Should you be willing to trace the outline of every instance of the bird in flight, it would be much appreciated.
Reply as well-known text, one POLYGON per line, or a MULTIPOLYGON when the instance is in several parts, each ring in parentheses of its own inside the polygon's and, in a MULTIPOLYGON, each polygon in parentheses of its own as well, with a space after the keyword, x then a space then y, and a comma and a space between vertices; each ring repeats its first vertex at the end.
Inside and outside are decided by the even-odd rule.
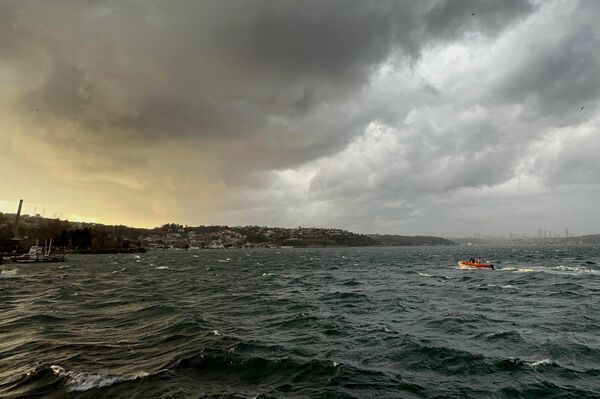
POLYGON ((581 112, 584 108, 584 107, 583 105, 580 109, 581 112))

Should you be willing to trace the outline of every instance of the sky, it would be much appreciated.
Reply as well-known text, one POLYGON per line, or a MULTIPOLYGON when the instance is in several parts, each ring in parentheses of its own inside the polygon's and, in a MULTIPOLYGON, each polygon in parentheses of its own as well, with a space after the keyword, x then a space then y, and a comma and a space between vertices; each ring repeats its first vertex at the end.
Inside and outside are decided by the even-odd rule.
POLYGON ((0 211, 15 212, 19 198, 25 199, 24 212, 77 220, 150 227, 165 223, 336 227, 362 233, 431 234, 457 237, 479 234, 537 233, 539 228, 562 233, 567 226, 572 234, 600 233, 600 7, 600 1, 455 0, 393 1, 323 0, 85 1, 0 0, 0 211))

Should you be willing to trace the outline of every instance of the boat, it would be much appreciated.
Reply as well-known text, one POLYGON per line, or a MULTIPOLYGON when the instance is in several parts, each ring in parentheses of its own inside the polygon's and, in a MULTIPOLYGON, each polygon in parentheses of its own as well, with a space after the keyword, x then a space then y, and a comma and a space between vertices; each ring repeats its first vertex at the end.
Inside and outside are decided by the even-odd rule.
MULTIPOLYGON (((18 256, 5 257, 5 254, 0 254, 0 264, 5 259, 9 261, 20 263, 37 263, 41 262, 45 263, 62 262, 66 262, 66 256, 63 254, 51 254, 52 240, 51 238, 48 246, 46 241, 43 248, 38 245, 37 239, 35 245, 31 246, 28 253, 18 256)), ((11 240, 18 242, 22 240, 18 235, 18 230, 23 202, 22 198, 19 202, 14 224, 13 237, 11 240)))
POLYGON ((46 263, 65 262, 67 257, 63 254, 57 255, 51 253, 52 240, 50 240, 50 243, 46 250, 46 244, 43 249, 43 247, 39 246, 37 241, 35 245, 31 246, 28 253, 20 256, 14 257, 14 261, 18 263, 46 263))
POLYGON ((458 261, 458 267, 461 269, 489 269, 494 270, 494 265, 492 264, 479 259, 472 259, 468 260, 462 260, 458 261))

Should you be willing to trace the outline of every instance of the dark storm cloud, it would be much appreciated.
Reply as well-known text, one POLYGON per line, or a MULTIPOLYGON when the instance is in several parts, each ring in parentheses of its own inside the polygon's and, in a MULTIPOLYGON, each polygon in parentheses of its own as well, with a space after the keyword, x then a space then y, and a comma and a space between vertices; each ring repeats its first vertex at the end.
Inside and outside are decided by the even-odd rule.
MULTIPOLYGON (((0 3, 0 69, 0 79, 10 85, 12 112, 31 123, 31 133, 63 141, 46 140, 48 147, 60 143, 76 154, 99 153, 83 164, 86 171, 106 165, 104 179, 109 180, 121 166, 131 174, 122 184, 136 185, 138 169, 152 168, 150 175, 169 182, 169 189, 193 199, 202 185, 210 188, 202 195, 249 223, 270 216, 295 224, 304 212, 314 211, 314 221, 343 226, 349 214, 359 228, 374 223, 402 223, 403 218, 433 227, 446 206, 458 221, 463 215, 465 198, 485 199, 491 214, 507 208, 489 190, 514 201, 512 190, 523 192, 531 185, 541 190, 568 184, 581 186, 598 184, 600 174, 594 157, 600 144, 592 133, 596 129, 600 92, 599 26, 600 2, 436 0, 420 1, 256 1, 149 2, 145 1, 51 2, 16 1, 0 3), (138 166, 127 163, 129 145, 136 148, 138 166), (58 134, 65 125, 73 127, 72 133, 58 134)), ((192 199, 182 206, 192 214, 196 204, 192 199)), ((469 208, 483 215, 485 206, 480 204, 469 208)))
POLYGON ((260 11, 256 12, 254 18, 244 20, 239 28, 223 27, 221 42, 226 53, 241 64, 252 65, 289 76, 317 77, 339 83, 345 82, 350 85, 360 84, 371 67, 385 59, 392 49, 399 47, 410 52, 416 52, 420 44, 413 35, 423 15, 424 7, 415 3, 392 1, 371 2, 351 1, 312 1, 257 2, 250 4, 252 8, 258 7, 260 11))
POLYGON ((346 130, 343 123, 329 123, 329 131, 306 131, 307 119, 322 104, 342 101, 367 82, 374 69, 396 51, 417 58, 421 48, 432 41, 447 40, 466 31, 498 32, 517 17, 530 11, 529 2, 477 2, 478 17, 472 18, 467 7, 461 2, 335 1, 223 1, 164 3, 102 1, 81 3, 63 2, 11 2, 3 4, 4 25, 0 46, 14 50, 7 60, 21 69, 23 62, 38 65, 30 74, 42 82, 22 95, 21 110, 41 119, 45 116, 76 121, 94 131, 124 129, 145 137, 230 137, 253 136, 256 140, 295 136, 297 144, 289 148, 282 139, 280 151, 294 151, 304 142, 302 161, 314 158, 310 150, 315 143, 332 151, 347 143, 361 128, 346 130))

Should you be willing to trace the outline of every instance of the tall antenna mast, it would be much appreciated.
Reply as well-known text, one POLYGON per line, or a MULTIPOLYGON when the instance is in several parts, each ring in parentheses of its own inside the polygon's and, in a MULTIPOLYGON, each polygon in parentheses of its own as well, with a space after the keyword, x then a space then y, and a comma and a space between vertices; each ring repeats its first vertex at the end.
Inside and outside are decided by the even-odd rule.
POLYGON ((22 209, 23 199, 20 199, 18 207, 18 209, 15 219, 14 229, 13 236, 15 238, 19 237, 18 236, 18 230, 21 212, 22 209))

